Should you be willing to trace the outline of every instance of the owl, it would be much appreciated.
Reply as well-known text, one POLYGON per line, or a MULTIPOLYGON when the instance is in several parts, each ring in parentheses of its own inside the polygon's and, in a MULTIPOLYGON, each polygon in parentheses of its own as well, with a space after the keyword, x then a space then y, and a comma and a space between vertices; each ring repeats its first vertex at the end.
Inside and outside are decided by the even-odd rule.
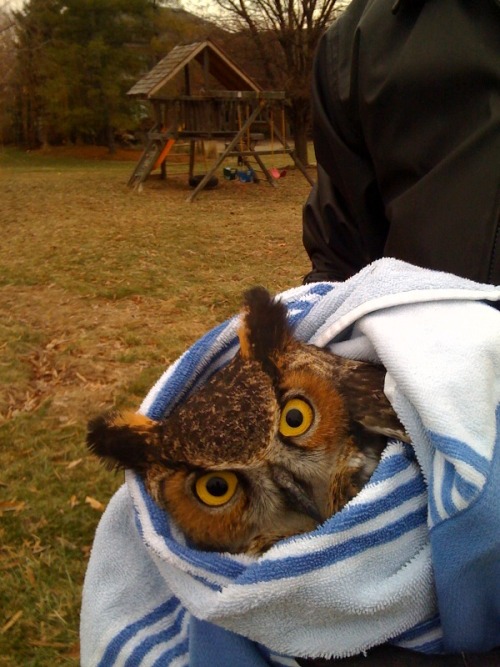
POLYGON ((344 506, 368 482, 389 436, 409 441, 383 391, 385 368, 374 364, 347 359, 295 339, 284 303, 273 299, 264 288, 256 287, 245 294, 238 335, 240 347, 235 357, 164 419, 156 422, 138 413, 103 415, 89 423, 87 442, 91 451, 113 467, 134 469, 142 478, 149 493, 159 506, 165 509, 191 544, 200 549, 260 555, 281 539, 312 530, 344 506))

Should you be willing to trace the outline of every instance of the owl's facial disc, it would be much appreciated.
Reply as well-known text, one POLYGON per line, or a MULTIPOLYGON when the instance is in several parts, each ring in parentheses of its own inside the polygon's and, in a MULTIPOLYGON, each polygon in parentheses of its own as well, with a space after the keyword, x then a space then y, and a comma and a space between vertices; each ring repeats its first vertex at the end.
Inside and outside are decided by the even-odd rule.
POLYGON ((312 498, 311 492, 305 482, 301 482, 296 479, 289 470, 280 465, 274 464, 270 466, 271 468, 271 475, 274 481, 279 488, 287 503, 293 511, 301 513, 310 517, 318 523, 322 523, 324 519, 312 498))

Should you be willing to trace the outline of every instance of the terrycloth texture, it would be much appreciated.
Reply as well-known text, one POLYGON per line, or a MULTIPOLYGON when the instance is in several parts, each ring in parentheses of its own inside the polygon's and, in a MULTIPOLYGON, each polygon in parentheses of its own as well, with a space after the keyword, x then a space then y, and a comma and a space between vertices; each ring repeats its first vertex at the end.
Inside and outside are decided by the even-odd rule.
MULTIPOLYGON (((132 473, 110 503, 98 527, 85 582, 81 622, 82 666, 97 665, 223 667, 297 664, 289 656, 347 656, 387 641, 424 652, 485 651, 500 643, 500 469, 497 419, 500 400, 500 312, 481 301, 500 301, 500 288, 480 285, 446 274, 427 271, 390 259, 382 259, 342 284, 321 283, 297 288, 282 294, 298 337, 346 356, 382 362, 388 370, 386 391, 413 441, 413 448, 397 442, 390 443, 369 484, 346 507, 313 532, 280 542, 260 558, 201 552, 189 547, 165 513, 151 501, 138 477, 132 473)), ((140 410, 158 420, 236 353, 237 317, 204 336, 165 373, 146 398, 140 410)))

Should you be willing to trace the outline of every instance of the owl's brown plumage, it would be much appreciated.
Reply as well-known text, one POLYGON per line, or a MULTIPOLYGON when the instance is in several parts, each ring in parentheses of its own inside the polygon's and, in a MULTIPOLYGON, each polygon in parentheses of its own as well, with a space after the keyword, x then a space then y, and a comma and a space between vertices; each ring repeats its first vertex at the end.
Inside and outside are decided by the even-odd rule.
POLYGON ((282 303, 273 300, 264 288, 255 288, 247 293, 239 334, 240 350, 231 362, 218 372, 163 421, 155 422, 143 416, 112 414, 98 418, 89 424, 88 444, 91 450, 112 465, 135 469, 144 479, 149 492, 158 504, 166 509, 190 540, 201 549, 261 554, 279 539, 311 530, 338 510, 359 491, 373 472, 388 436, 409 440, 383 392, 385 370, 381 366, 345 359, 295 339, 282 303))

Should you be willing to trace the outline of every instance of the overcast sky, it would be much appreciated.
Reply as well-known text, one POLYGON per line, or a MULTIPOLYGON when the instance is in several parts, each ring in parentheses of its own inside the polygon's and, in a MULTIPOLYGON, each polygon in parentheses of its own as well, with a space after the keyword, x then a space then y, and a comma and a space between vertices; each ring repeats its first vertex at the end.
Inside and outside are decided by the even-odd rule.
MULTIPOLYGON (((23 5, 25 0, 0 0, 0 8, 5 9, 19 9, 23 5)), ((194 3, 190 3, 190 0, 182 0, 182 4, 185 8, 189 9, 190 4, 197 5, 194 3)), ((349 4, 350 0, 337 0, 339 8, 345 4, 349 4)), ((210 0, 208 0, 208 4, 211 4, 210 0)))
POLYGON ((5 9, 18 9, 23 5, 24 1, 25 0, 0 0, 0 8, 5 9))

